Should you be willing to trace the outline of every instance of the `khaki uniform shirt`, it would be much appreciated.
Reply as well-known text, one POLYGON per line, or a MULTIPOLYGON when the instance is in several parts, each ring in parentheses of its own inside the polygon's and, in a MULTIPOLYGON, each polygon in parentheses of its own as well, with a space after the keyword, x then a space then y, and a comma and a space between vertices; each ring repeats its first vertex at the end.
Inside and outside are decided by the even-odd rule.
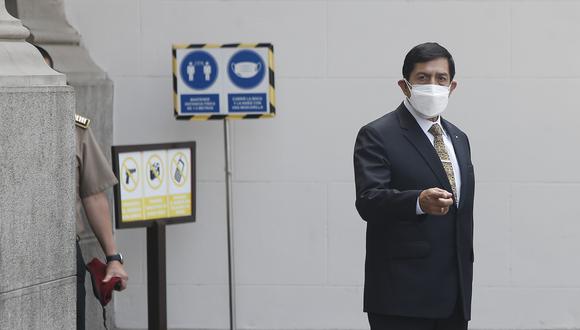
POLYGON ((82 204, 82 199, 101 192, 118 183, 117 179, 114 174, 105 156, 100 149, 94 137, 90 128, 83 128, 75 125, 76 135, 76 167, 77 171, 76 176, 76 222, 77 234, 81 233, 84 229, 81 212, 82 204))

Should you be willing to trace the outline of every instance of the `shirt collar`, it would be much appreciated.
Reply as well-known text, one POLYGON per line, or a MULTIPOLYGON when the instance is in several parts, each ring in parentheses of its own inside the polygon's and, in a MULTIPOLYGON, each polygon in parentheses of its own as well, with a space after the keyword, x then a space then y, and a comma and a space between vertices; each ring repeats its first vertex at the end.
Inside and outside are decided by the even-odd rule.
POLYGON ((420 117, 417 112, 410 103, 406 97, 403 102, 407 110, 410 112, 425 134, 430 133, 428 132, 432 125, 436 123, 438 123, 441 127, 444 135, 446 136, 447 134, 441 123, 441 116, 438 116, 437 120, 433 121, 420 117))

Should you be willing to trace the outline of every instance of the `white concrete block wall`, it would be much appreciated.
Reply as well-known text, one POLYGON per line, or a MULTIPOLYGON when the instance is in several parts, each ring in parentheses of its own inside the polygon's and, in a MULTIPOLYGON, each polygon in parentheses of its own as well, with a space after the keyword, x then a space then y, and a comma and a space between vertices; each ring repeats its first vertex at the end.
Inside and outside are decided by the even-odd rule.
MULTIPOLYGON (((274 120, 234 122, 234 180, 238 326, 243 329, 367 329, 366 317, 361 313, 364 253, 364 225, 354 210, 352 150, 358 127, 396 107, 402 99, 397 85, 404 55, 412 46, 425 41, 439 41, 456 56, 458 86, 446 116, 470 134, 476 173, 476 251, 473 329, 533 329, 580 328, 580 211, 577 200, 580 195, 579 110, 580 70, 579 53, 580 4, 574 1, 463 1, 271 0, 267 1, 135 0, 79 0, 66 2, 69 20, 78 29, 95 60, 108 72, 115 84, 115 144, 145 143, 193 139, 198 142, 198 222, 168 228, 168 284, 169 326, 177 328, 225 329, 228 325, 227 274, 223 165, 222 126, 220 122, 188 123, 174 121, 172 114, 170 44, 175 43, 271 42, 275 45, 278 115, 274 120)), ((131 278, 128 291, 117 295, 115 309, 119 328, 146 328, 145 230, 118 230, 117 235, 131 278)))

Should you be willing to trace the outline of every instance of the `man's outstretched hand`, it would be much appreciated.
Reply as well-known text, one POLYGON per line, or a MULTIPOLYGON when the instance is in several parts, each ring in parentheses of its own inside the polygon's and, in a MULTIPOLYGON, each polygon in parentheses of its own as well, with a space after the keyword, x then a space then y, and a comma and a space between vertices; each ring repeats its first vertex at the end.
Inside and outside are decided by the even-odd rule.
POLYGON ((452 194, 446 191, 439 188, 431 188, 422 191, 419 196, 419 204, 422 211, 428 214, 433 215, 444 215, 448 213, 450 206, 454 203, 452 194))

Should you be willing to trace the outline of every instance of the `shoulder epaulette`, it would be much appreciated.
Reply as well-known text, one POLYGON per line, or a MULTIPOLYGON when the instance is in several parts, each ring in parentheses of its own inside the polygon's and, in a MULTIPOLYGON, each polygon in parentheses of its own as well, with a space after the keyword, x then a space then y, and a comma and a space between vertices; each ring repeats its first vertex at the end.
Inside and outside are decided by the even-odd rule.
POLYGON ((75 114, 75 122, 76 126, 83 128, 88 128, 90 124, 90 119, 89 119, 77 114, 75 114))

